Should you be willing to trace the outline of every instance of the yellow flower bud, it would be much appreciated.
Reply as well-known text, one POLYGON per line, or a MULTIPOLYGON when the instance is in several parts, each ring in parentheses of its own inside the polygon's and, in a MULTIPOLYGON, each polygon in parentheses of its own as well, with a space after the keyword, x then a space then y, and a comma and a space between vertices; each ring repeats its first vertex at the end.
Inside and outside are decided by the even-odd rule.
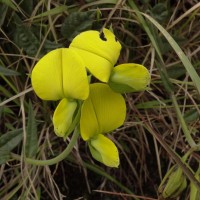
POLYGON ((95 138, 90 139, 88 142, 91 154, 92 154, 93 158, 94 158, 98 161, 106 165, 106 166, 113 167, 118 167, 119 165, 119 155, 118 150, 114 143, 108 138, 102 134, 98 134, 95 138))
POLYGON ((61 100, 56 109, 53 116, 53 120, 54 128, 56 135, 60 136, 61 137, 65 137, 69 134, 68 131, 69 130, 72 123, 75 111, 76 111, 77 105, 76 101, 70 101, 66 98, 65 98, 61 100))
POLYGON ((130 63, 125 63, 127 64, 122 64, 115 67, 114 68, 111 74, 109 81, 109 86, 116 92, 122 93, 129 92, 133 92, 142 91, 146 89, 150 81, 150 75, 147 69, 143 66, 138 64, 130 63))

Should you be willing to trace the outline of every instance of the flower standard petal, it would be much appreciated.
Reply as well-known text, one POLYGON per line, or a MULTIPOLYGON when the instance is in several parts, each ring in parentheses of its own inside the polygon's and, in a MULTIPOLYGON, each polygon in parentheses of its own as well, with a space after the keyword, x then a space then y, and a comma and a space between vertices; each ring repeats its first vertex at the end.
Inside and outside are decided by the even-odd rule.
POLYGON ((78 54, 82 57, 84 62, 85 62, 86 66, 93 75, 100 80, 104 82, 107 82, 111 71, 118 58, 120 53, 121 47, 120 43, 116 40, 115 36, 112 32, 107 29, 103 29, 103 30, 102 34, 97 31, 92 30, 84 32, 75 37, 70 45, 70 48, 72 48, 77 51, 78 54), (104 71, 101 73, 99 72, 104 71))
POLYGON ((107 60, 97 55, 87 51, 81 49, 77 49, 71 48, 72 49, 83 59, 85 66, 89 71, 92 75, 93 75, 98 79, 103 82, 108 82, 110 75, 114 65, 113 65, 107 60))
POLYGON ((65 96, 70 98, 77 99, 85 100, 88 97, 89 93, 89 86, 86 69, 85 70, 85 66, 81 58, 76 52, 71 49, 63 48, 62 51, 62 70, 63 78, 62 76, 63 84, 63 91, 65 96))
POLYGON ((36 93, 41 99, 46 100, 56 100, 60 99, 64 96, 62 88, 62 49, 57 49, 50 52, 40 59, 34 68, 32 72, 31 79, 33 88, 36 93))
POLYGON ((80 125, 81 134, 84 140, 87 140, 91 138, 100 133, 106 133, 111 131, 117 128, 122 125, 125 119, 126 111, 126 105, 124 99, 122 95, 114 92, 110 89, 108 85, 101 83, 90 84, 90 94, 88 98, 84 102, 82 106, 80 125))
POLYGON ((146 89, 148 84, 150 83, 150 76, 149 72, 143 65, 131 63, 125 63, 127 64, 122 64, 115 67, 114 68, 111 74, 109 82, 110 87, 115 91, 118 92, 122 93, 127 92, 133 92, 142 91, 146 89))
POLYGON ((61 137, 67 136, 66 135, 66 133, 70 127, 70 126, 72 123, 73 118, 75 111, 77 107, 77 103, 74 101, 69 101, 68 99, 64 98, 63 98, 58 105, 54 113, 53 118, 54 130, 57 135, 61 137))
POLYGON ((118 167, 119 165, 119 155, 118 150, 114 143, 108 138, 101 134, 100 133, 97 137, 90 140, 88 142, 91 154, 92 154, 93 158, 94 158, 100 162, 110 167, 118 167))

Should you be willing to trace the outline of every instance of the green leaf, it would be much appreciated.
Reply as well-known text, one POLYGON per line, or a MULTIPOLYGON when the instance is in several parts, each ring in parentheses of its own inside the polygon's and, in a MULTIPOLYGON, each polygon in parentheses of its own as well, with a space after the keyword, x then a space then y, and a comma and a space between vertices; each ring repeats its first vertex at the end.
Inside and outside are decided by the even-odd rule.
POLYGON ((18 10, 15 4, 10 0, 0 0, 0 3, 2 3, 8 6, 14 10, 17 11, 18 10))
POLYGON ((45 12, 43 12, 40 14, 33 17, 33 19, 45 17, 50 15, 50 16, 59 14, 63 12, 68 10, 68 7, 65 5, 61 5, 63 6, 59 6, 49 10, 45 12))
POLYGON ((1 65, 0 66, 0 75, 9 76, 16 76, 21 74, 13 70, 7 68, 1 65))
POLYGON ((29 102, 28 115, 27 131, 27 135, 25 148, 25 152, 27 157, 34 157, 36 155, 38 147, 37 129, 37 125, 36 123, 34 111, 32 106, 31 102, 29 102))
POLYGON ((8 161, 10 157, 10 152, 21 142, 22 138, 22 134, 23 130, 21 129, 16 129, 18 130, 11 131, 4 134, 0 137, 0 164, 2 164, 8 161))
POLYGON ((0 28, 4 23, 5 18, 8 8, 8 6, 6 5, 1 5, 0 3, 0 28))
POLYGON ((33 7, 34 9, 33 4, 33 0, 27 0, 29 1, 25 0, 15 0, 20 6, 21 10, 22 8, 24 12, 30 16, 31 16, 31 15, 33 11, 33 7))
MULTIPOLYGON (((15 42, 19 47, 25 51, 27 55, 35 57, 34 56, 38 53, 38 49, 40 49, 40 42, 39 38, 43 39, 43 34, 42 36, 38 28, 39 27, 29 27, 25 25, 17 15, 15 15, 15 20, 14 33, 13 37, 15 42)), ((41 57, 52 50, 59 48, 63 46, 62 44, 58 44, 49 40, 46 39, 39 53, 39 57, 41 57)))
POLYGON ((61 30, 62 35, 68 39, 70 41, 72 41, 75 36, 84 31, 91 29, 93 21, 95 17, 95 13, 93 12, 73 12, 67 17, 62 25, 61 30))
POLYGON ((187 123, 192 122, 193 122, 199 119, 199 113, 196 109, 192 109, 188 111, 184 114, 184 118, 187 123))
POLYGON ((168 10, 166 5, 164 4, 166 3, 159 3, 157 4, 152 8, 151 13, 154 18, 158 21, 160 22, 164 22, 169 16, 169 10, 168 10))
POLYGON ((182 76, 186 74, 186 69, 182 66, 184 65, 174 65, 166 69, 168 74, 170 78, 177 79, 178 79, 182 76))
MULTIPOLYGON (((154 24, 157 28, 163 35, 167 40, 176 53, 179 58, 183 64, 188 73, 192 80, 199 94, 200 94, 200 78, 194 67, 190 61, 181 48, 169 33, 157 22, 151 17, 148 15, 143 13, 143 14, 148 20, 154 24)), ((156 46, 156 51, 158 51, 157 47, 156 46)))
POLYGON ((15 29, 14 36, 14 40, 17 45, 25 51, 27 55, 31 56, 35 56, 36 55, 40 45, 39 41, 35 35, 30 28, 24 25, 21 20, 16 14, 15 16, 16 30, 15 29))
POLYGON ((63 45, 62 44, 58 44, 49 40, 46 39, 44 43, 44 44, 43 48, 45 53, 47 53, 55 49, 63 47, 63 45))

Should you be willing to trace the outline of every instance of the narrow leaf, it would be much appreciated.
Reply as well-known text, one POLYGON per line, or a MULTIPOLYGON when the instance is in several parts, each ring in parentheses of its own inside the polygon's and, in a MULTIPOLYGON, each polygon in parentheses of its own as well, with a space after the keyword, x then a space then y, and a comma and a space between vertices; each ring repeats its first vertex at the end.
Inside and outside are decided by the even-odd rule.
POLYGON ((4 23, 5 18, 8 8, 8 6, 6 5, 1 5, 0 3, 0 28, 4 23))
POLYGON ((27 135, 25 148, 26 156, 28 157, 32 157, 36 155, 38 147, 37 129, 37 125, 36 123, 34 111, 32 106, 31 102, 29 102, 28 115, 27 131, 27 135))
POLYGON ((28 27, 23 24, 20 18, 16 15, 15 16, 15 21, 16 25, 15 29, 16 29, 14 33, 14 40, 17 45, 25 51, 27 55, 31 56, 35 56, 36 55, 40 45, 39 41, 35 34, 32 32, 31 28, 28 27))
POLYGON ((200 78, 191 62, 190 62, 188 58, 184 53, 183 51, 177 43, 169 33, 156 21, 151 17, 148 15, 143 13, 144 16, 151 22, 156 26, 158 30, 162 33, 169 43, 176 53, 179 58, 183 64, 185 68, 190 76, 195 85, 197 90, 199 93, 200 95, 200 78))
POLYGON ((21 129, 16 129, 18 130, 11 131, 4 134, 0 137, 0 164, 2 164, 6 162, 10 157, 10 152, 21 142, 22 138, 22 134, 23 130, 21 129))
POLYGON ((65 11, 67 11, 68 7, 65 5, 63 5, 52 9, 45 12, 43 12, 40 14, 33 17, 33 19, 45 17, 50 15, 50 16, 59 14, 65 11))
POLYGON ((8 6, 14 10, 17 11, 17 8, 15 4, 10 0, 0 0, 0 3, 2 3, 8 6))
POLYGON ((29 1, 25 0, 21 0, 16 2, 20 2, 20 9, 23 9, 24 12, 30 16, 31 16, 32 13, 34 8, 33 3, 34 0, 27 0, 29 1))
POLYGON ((15 76, 20 75, 20 73, 13 70, 7 68, 0 65, 0 75, 9 76, 15 76))

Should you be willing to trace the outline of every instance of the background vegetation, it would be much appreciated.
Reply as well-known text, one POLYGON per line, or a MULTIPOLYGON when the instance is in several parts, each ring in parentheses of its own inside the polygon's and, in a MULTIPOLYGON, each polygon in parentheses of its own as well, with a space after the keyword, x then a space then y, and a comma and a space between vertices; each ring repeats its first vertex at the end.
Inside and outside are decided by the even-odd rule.
POLYGON ((189 183, 195 177, 187 171, 197 171, 200 158, 198 151, 200 120, 200 80, 198 76, 200 69, 200 31, 199 27, 200 15, 200 3, 196 0, 170 1, 154 0, 156 1, 146 0, 137 1, 129 0, 79 0, 75 1, 65 0, 0 0, 0 165, 0 199, 4 200, 27 199, 55 200, 66 199, 158 199, 158 186, 169 168, 176 163, 181 166, 188 179, 188 186, 181 195, 179 199, 185 200, 189 199, 190 192, 189 183), (69 157, 55 165, 42 167, 28 164, 24 157, 42 159, 48 159, 60 154, 67 145, 62 139, 55 136, 52 125, 52 115, 57 102, 49 102, 41 101, 32 90, 30 82, 30 76, 32 69, 41 56, 53 49, 61 47, 67 47, 72 39, 80 32, 91 29, 100 30, 103 26, 112 28, 123 47, 118 63, 131 62, 143 64, 150 70, 152 79, 149 90, 144 92, 126 95, 127 105, 127 118, 125 124, 110 135, 119 148, 121 164, 118 169, 112 169, 104 166, 94 161, 89 154, 86 144, 80 138, 69 157), (179 158, 190 150, 192 152, 187 160, 188 166, 182 165, 179 158))

